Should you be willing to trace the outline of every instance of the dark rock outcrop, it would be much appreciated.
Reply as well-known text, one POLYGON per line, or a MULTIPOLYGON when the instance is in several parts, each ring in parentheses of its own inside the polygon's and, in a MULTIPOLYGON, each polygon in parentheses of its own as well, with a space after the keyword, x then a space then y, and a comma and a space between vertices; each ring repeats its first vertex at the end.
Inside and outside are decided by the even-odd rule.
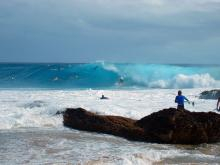
POLYGON ((218 99, 220 96, 220 90, 219 89, 215 89, 213 90, 207 91, 203 91, 202 94, 201 92, 199 98, 202 99, 218 99))
POLYGON ((74 109, 68 108, 63 115, 64 121, 63 120, 64 125, 69 127, 81 130, 96 132, 110 134, 126 138, 130 140, 144 140, 144 130, 141 128, 135 125, 136 121, 128 118, 117 116, 105 116, 97 115, 94 113, 89 112, 81 108, 74 109))
POLYGON ((220 120, 220 115, 216 113, 212 112, 204 113, 206 112, 191 112, 186 110, 182 111, 172 108, 169 109, 165 109, 161 111, 152 114, 143 118, 136 122, 137 125, 144 129, 144 132, 150 137, 152 137, 155 142, 169 143, 180 144, 192 144, 209 143, 216 142, 220 141, 220 126, 219 128, 220 120))
POLYGON ((180 144, 190 144, 211 143, 220 141, 220 115, 216 113, 212 112, 207 113, 201 112, 180 111, 174 108, 165 109, 154 113, 139 120, 134 120, 118 116, 107 116, 97 115, 93 113, 87 111, 81 108, 74 109, 68 108, 63 115, 64 120, 63 122, 65 126, 80 130, 90 131, 94 132, 110 134, 126 138, 126 139, 140 141, 161 143, 180 144))

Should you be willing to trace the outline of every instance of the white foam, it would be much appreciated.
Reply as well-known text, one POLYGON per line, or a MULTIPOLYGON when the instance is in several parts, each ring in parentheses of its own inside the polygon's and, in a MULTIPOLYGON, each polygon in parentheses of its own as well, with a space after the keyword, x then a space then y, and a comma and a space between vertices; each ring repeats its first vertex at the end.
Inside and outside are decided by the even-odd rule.
POLYGON ((216 80, 207 73, 208 74, 197 74, 191 75, 179 74, 169 80, 157 80, 144 83, 149 85, 148 86, 148 87, 153 88, 176 88, 174 89, 181 88, 204 88, 215 87, 219 87, 220 85, 220 81, 216 80))
MULTIPOLYGON (((0 122, 0 129, 8 129, 24 127, 62 127, 62 115, 58 116, 54 115, 57 111, 61 111, 68 107, 81 107, 93 112, 97 112, 101 114, 118 115, 135 119, 139 119, 145 116, 162 109, 176 106, 174 99, 178 90, 172 89, 134 90, 82 90, 74 91, 52 90, 32 90, 0 90, 0 107, 1 111, 0 122), (101 100, 99 99, 102 94, 110 98, 107 100, 101 100)), ((216 105, 216 100, 204 100, 198 99, 198 95, 206 89, 184 89, 182 93, 190 99, 190 100, 195 102, 195 106, 190 105, 186 105, 186 109, 193 111, 204 111, 202 112, 213 111, 216 105)))
POLYGON ((172 84, 176 85, 178 88, 197 88, 201 87, 205 88, 209 87, 213 87, 217 86, 218 82, 219 81, 217 81, 207 73, 208 74, 200 74, 188 75, 180 74, 178 75, 172 80, 172 84))

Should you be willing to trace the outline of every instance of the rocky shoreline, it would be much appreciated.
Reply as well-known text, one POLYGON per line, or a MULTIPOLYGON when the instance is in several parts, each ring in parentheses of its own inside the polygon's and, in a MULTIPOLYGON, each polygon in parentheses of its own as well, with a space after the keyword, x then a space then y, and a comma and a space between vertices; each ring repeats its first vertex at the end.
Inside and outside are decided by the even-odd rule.
POLYGON ((220 89, 212 89, 214 90, 204 91, 201 93, 200 94, 199 98, 202 99, 213 99, 217 100, 220 96, 220 89))
POLYGON ((186 110, 182 111, 174 108, 165 109, 154 113, 139 120, 135 120, 119 116, 98 115, 81 108, 67 108, 63 115, 63 122, 64 126, 69 127, 75 129, 93 132, 109 134, 125 138, 129 140, 149 142, 159 143, 176 144, 191 144, 212 143, 220 141, 220 115, 216 113, 212 112, 204 113, 206 112, 191 112, 186 110))

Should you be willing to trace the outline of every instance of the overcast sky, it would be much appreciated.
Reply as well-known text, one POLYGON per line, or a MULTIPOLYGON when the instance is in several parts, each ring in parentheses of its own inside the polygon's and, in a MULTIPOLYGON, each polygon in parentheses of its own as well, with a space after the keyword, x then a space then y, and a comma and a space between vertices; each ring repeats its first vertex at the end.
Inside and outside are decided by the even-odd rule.
POLYGON ((146 63, 177 63, 216 64, 220 64, 220 0, 183 0, 179 1, 175 0, 0 0, 0 62, 91 62, 98 61, 146 63))

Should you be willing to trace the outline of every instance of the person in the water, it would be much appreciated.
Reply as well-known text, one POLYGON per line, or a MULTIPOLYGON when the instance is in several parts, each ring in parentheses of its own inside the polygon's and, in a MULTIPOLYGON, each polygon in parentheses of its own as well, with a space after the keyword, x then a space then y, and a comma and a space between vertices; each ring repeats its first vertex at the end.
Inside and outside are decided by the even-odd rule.
POLYGON ((175 103, 177 103, 177 109, 182 110, 184 110, 184 103, 185 99, 189 104, 190 102, 186 97, 182 95, 182 90, 181 92, 179 89, 178 94, 175 99, 175 103))
POLYGON ((124 77, 121 76, 118 81, 118 85, 122 86, 124 82, 124 77))
POLYGON ((102 94, 101 98, 99 99, 108 99, 110 98, 106 97, 102 94))

